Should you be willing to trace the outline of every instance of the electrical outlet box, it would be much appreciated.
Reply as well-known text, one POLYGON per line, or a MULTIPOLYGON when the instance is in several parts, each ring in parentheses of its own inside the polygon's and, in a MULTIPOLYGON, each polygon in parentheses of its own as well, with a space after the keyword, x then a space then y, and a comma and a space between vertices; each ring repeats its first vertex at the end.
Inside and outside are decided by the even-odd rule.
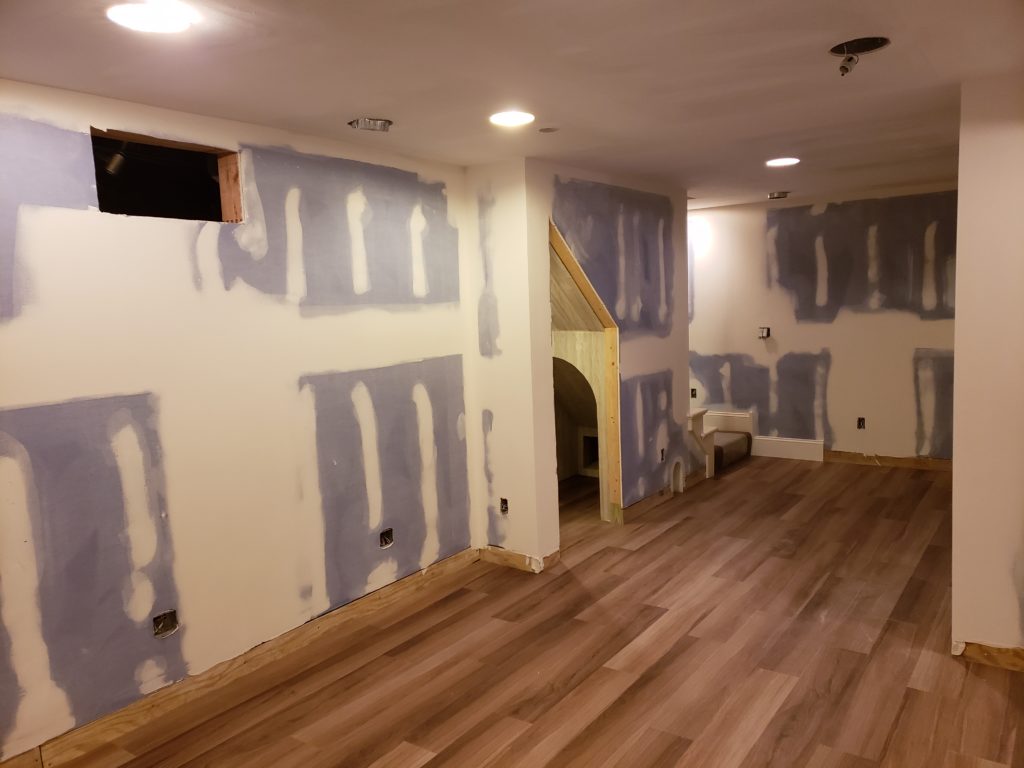
POLYGON ((500 512, 503 514, 508 514, 509 510, 509 503, 507 498, 500 498, 500 512))
POLYGON ((857 417, 857 429, 866 429, 866 417, 857 417))
POLYGON ((758 327, 758 339, 769 339, 771 334, 770 327, 758 327))
POLYGON ((393 545, 394 541, 394 535, 393 528, 388 528, 380 532, 379 542, 380 548, 385 549, 393 545))
POLYGON ((175 633, 179 627, 178 617, 175 609, 171 609, 160 613, 154 616, 152 620, 153 630, 153 636, 160 638, 166 637, 175 633))
POLYGON ((663 447, 660 451, 660 461, 663 462, 665 461, 665 450, 663 447))
POLYGON ((691 399, 696 399, 697 397, 697 388, 691 388, 690 391, 690 395, 691 399))

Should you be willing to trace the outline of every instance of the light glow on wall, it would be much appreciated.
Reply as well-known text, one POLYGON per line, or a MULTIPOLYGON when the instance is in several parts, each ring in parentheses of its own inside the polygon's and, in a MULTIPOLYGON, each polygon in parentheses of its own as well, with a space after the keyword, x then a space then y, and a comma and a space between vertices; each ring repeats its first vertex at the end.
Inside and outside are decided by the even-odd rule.
POLYGON ((710 222, 706 217, 692 213, 687 220, 688 245, 696 260, 703 260, 709 252, 712 244, 713 237, 710 222))

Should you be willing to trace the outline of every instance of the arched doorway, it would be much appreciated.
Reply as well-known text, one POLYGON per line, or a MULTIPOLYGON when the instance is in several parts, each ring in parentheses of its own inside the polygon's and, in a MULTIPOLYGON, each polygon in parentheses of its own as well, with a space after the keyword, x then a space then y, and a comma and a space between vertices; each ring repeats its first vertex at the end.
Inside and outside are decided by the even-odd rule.
POLYGON ((596 396, 591 386, 582 372, 569 362, 555 357, 553 361, 554 402, 557 470, 561 502, 566 495, 599 493, 600 463, 596 396))
POLYGON ((557 472, 559 504, 559 518, 562 534, 572 541, 577 522, 593 521, 600 516, 603 491, 601 444, 598 420, 598 402, 594 389, 581 370, 565 359, 553 357, 553 382, 557 472))

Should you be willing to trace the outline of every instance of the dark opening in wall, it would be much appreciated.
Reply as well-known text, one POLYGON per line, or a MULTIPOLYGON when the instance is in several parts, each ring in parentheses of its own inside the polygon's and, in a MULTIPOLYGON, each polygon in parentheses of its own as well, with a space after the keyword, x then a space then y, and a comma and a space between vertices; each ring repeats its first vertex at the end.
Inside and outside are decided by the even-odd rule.
POLYGON ((103 131, 93 128, 92 141, 99 207, 104 212, 179 219, 235 222, 241 221, 242 214, 237 153, 227 150, 160 139, 117 131, 103 131))
POLYGON ((597 470, 599 463, 599 441, 597 435, 585 434, 581 436, 582 444, 581 459, 582 469, 590 469, 597 470))

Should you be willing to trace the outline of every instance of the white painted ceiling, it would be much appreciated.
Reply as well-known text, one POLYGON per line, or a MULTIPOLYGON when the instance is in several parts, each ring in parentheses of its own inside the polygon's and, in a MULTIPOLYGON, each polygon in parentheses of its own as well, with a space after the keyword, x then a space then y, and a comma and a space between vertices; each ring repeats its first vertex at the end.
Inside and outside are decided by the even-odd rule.
POLYGON ((700 204, 761 200, 771 189, 790 189, 801 196, 955 181, 959 85, 963 79, 1024 68, 1024 4, 1019 0, 359 0, 194 0, 205 19, 201 26, 179 36, 139 35, 107 22, 104 0, 0 0, 0 76, 389 148, 408 155, 466 165, 526 154, 581 167, 659 177, 687 187, 700 204), (828 48, 845 39, 867 35, 889 35, 892 46, 863 58, 851 77, 842 78, 828 48), (513 132, 489 126, 487 115, 512 105, 537 113, 536 125, 513 132), (345 122, 360 114, 392 118, 396 125, 387 136, 352 131, 345 122), (804 160, 796 169, 768 170, 763 160, 793 153, 804 160), (546 125, 560 128, 556 134, 539 134, 546 125))

